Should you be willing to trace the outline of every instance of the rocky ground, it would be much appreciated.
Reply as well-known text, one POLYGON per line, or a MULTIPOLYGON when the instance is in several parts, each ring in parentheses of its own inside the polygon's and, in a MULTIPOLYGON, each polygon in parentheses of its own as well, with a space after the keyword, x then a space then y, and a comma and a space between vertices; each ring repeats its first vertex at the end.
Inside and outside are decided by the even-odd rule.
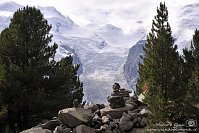
POLYGON ((147 106, 143 103, 138 100, 137 96, 130 97, 129 95, 130 91, 120 88, 119 84, 115 83, 113 87, 113 93, 108 98, 109 106, 105 106, 104 104, 92 104, 81 106, 74 100, 74 108, 67 108, 59 111, 58 116, 59 117, 55 117, 51 120, 44 122, 46 123, 41 123, 35 127, 28 129, 20 133, 144 133, 144 128, 146 127, 147 117, 149 115, 150 111, 147 110, 147 106))

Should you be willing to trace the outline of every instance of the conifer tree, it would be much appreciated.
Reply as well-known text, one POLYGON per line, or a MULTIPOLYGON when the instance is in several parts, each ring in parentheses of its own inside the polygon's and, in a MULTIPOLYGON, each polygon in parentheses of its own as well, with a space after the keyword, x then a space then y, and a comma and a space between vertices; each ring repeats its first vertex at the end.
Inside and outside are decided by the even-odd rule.
MULTIPOLYGON (((193 35, 193 39, 190 50, 186 49, 183 50, 184 58, 184 69, 186 70, 186 74, 185 75, 186 77, 185 82, 186 80, 187 94, 187 98, 186 100, 187 104, 190 104, 190 106, 194 106, 198 104, 199 104, 199 31, 197 30, 195 30, 195 34, 193 35)), ((190 109, 190 107, 188 108, 189 112, 187 113, 193 113, 191 114, 197 113, 190 109)))
POLYGON ((174 45, 174 40, 172 36, 172 32, 170 26, 168 22, 168 12, 167 8, 164 3, 160 3, 160 7, 157 10, 157 14, 154 19, 152 23, 152 27, 151 31, 147 37, 147 41, 144 50, 145 54, 143 60, 143 64, 139 65, 139 77, 137 85, 137 92, 142 93, 145 85, 149 89, 145 93, 145 100, 149 107, 149 110, 151 110, 155 117, 150 117, 148 123, 151 127, 153 123, 166 122, 167 120, 174 121, 177 119, 179 112, 183 111, 181 103, 183 96, 187 93, 183 89, 183 83, 181 79, 182 69, 181 64, 182 60, 179 56, 176 45, 174 45))
POLYGON ((54 114, 57 114, 57 111, 66 107, 71 107, 73 99, 77 99, 81 102, 83 95, 83 86, 79 79, 77 75, 78 66, 73 65, 72 57, 66 57, 57 63, 54 59, 57 47, 57 44, 49 44, 52 40, 52 36, 53 35, 49 34, 51 27, 44 18, 40 11, 34 7, 24 7, 24 8, 17 10, 14 14, 9 27, 3 30, 0 35, 0 65, 3 66, 4 73, 3 78, 0 82, 0 98, 3 104, 8 107, 8 112, 14 112, 14 116, 12 118, 12 123, 17 123, 19 128, 24 129, 33 126, 34 123, 29 123, 36 121, 33 119, 29 120, 30 117, 47 118, 52 118, 54 114))

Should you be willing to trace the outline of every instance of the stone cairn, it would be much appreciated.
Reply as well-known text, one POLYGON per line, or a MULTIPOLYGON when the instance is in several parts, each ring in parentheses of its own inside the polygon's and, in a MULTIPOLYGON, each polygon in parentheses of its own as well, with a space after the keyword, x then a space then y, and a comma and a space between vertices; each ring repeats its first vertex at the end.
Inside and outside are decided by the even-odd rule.
POLYGON ((112 92, 111 96, 107 97, 109 98, 107 99, 110 104, 109 105, 110 107, 114 109, 115 108, 120 108, 125 107, 125 102, 130 99, 128 98, 130 97, 129 94, 133 91, 127 90, 123 89, 125 88, 120 88, 120 85, 118 83, 114 83, 113 88, 113 94, 112 92))
POLYGON ((147 108, 146 104, 139 101, 137 96, 130 96, 131 91, 121 88, 119 84, 115 83, 113 86, 113 93, 107 99, 109 103, 109 106, 105 106, 104 104, 91 104, 85 105, 85 101, 82 105, 77 101, 79 100, 74 100, 73 104, 73 108, 67 108, 59 111, 58 116, 44 123, 42 123, 30 129, 26 130, 20 133, 143 133, 146 125, 146 119, 150 112, 147 108))

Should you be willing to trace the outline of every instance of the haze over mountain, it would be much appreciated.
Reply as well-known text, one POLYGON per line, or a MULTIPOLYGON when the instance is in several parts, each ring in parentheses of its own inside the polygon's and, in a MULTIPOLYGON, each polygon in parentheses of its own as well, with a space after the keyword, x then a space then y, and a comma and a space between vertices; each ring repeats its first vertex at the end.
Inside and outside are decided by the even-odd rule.
MULTIPOLYGON (((103 102, 111 92, 111 87, 114 82, 119 82, 121 86, 130 89, 134 89, 137 77, 138 63, 140 60, 139 55, 143 54, 142 47, 144 43, 152 22, 149 18, 144 16, 138 11, 129 12, 129 16, 124 14, 123 18, 126 18, 126 25, 129 25, 129 22, 132 22, 132 26, 128 26, 124 27, 116 22, 110 23, 113 20, 108 20, 109 17, 114 18, 112 10, 109 12, 101 12, 99 11, 95 18, 91 18, 87 24, 78 23, 59 11, 55 7, 43 6, 36 6, 40 9, 44 16, 52 26, 53 42, 56 42, 59 46, 56 57, 56 60, 68 55, 73 55, 75 64, 80 64, 79 75, 84 84, 84 89, 85 99, 88 101, 103 102), (96 18, 105 15, 105 19, 108 23, 96 21, 102 18, 96 18), (136 16, 135 12, 139 12, 136 16), (132 20, 132 13, 134 17, 132 20)), ((173 33, 180 52, 185 46, 189 47, 191 39, 195 29, 199 27, 199 13, 197 12, 199 8, 199 4, 189 4, 180 8, 174 13, 176 18, 171 23, 173 33)), ((1 31, 8 26, 14 12, 18 9, 24 6, 13 2, 0 3, 0 31, 1 31)), ((125 21, 117 19, 121 22, 125 25, 125 21)), ((155 11, 156 8, 151 11, 155 11)), ((173 19, 175 17, 171 15, 173 19)))

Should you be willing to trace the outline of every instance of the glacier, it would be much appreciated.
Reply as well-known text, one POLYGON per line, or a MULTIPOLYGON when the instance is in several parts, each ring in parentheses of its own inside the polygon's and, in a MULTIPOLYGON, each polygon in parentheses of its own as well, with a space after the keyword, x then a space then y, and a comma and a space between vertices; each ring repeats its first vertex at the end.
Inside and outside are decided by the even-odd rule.
MULTIPOLYGON (((67 16, 60 13, 56 8, 52 7, 44 7, 38 6, 44 16, 44 18, 48 20, 48 23, 52 25, 51 33, 53 36, 53 41, 51 42, 55 42, 59 45, 56 56, 56 60, 59 60, 65 56, 72 55, 74 60, 74 64, 80 64, 80 67, 78 73, 79 76, 84 85, 84 99, 88 102, 102 103, 106 103, 106 97, 111 94, 112 88, 112 84, 116 82, 120 83, 123 88, 130 89, 135 89, 135 85, 138 77, 138 64, 141 60, 139 55, 143 55, 142 47, 144 46, 146 38, 148 31, 145 20, 136 20, 137 25, 128 33, 124 33, 123 29, 108 23, 103 25, 89 24, 84 26, 80 26, 77 24, 67 16)), ((191 5, 188 5, 181 8, 177 17, 178 21, 177 27, 175 27, 174 36, 176 38, 176 43, 180 52, 185 47, 189 47, 191 39, 195 29, 199 27, 199 20, 198 18, 199 14, 197 11, 199 7, 199 4, 195 4, 191 5)), ((0 4, 0 31, 9 26, 10 20, 14 12, 18 9, 24 7, 14 2, 7 2, 0 4)))

